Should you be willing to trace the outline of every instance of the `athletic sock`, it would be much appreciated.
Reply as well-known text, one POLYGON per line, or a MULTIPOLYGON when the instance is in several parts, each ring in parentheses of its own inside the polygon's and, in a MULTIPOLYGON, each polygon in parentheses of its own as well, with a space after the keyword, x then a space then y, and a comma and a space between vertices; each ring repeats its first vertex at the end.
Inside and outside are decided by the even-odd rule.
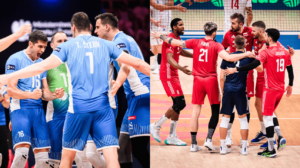
POLYGON ((49 167, 49 159, 48 152, 38 152, 40 153, 36 153, 35 156, 35 168, 42 168, 49 167))
POLYGON ((226 148, 226 140, 222 140, 221 138, 220 142, 221 140, 221 146, 222 148, 226 148))
POLYGON ((164 115, 155 123, 155 126, 160 126, 169 119, 164 115))
POLYGON ((248 140, 242 140, 242 148, 244 148, 242 149, 247 148, 247 144, 248 140))
POLYGON ((277 135, 277 137, 282 136, 280 129, 278 120, 275 114, 273 114, 274 129, 274 130, 277 135))
POLYGON ((197 144, 196 135, 197 137, 197 132, 191 132, 192 142, 192 144, 197 144))
POLYGON ((205 139, 212 139, 212 137, 214 133, 215 129, 209 128, 208 131, 207 138, 205 139))
POLYGON ((25 167, 26 161, 27 163, 28 155, 29 148, 23 147, 19 147, 21 148, 17 148, 15 151, 15 154, 14 159, 12 163, 11 168, 16 168, 23 167, 21 168, 25 167))
POLYGON ((260 122, 261 127, 261 131, 265 136, 266 134, 266 129, 264 123, 265 122, 260 122))
POLYGON ((175 136, 176 136, 176 129, 178 121, 172 120, 171 119, 170 133, 170 135, 175 136))

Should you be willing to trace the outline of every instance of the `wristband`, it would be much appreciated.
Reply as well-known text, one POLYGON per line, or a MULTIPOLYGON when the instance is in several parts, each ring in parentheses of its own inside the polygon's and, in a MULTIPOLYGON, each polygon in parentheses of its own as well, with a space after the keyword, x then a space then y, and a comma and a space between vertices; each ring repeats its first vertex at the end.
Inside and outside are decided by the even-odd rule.
POLYGON ((172 38, 169 39, 169 43, 171 46, 171 41, 174 39, 172 38))

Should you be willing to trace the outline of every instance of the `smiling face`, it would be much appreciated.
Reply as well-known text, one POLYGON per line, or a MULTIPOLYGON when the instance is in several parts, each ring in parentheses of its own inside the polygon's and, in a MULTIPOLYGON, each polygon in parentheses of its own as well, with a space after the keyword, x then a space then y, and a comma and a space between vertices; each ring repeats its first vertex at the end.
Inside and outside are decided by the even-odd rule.
POLYGON ((44 52, 47 46, 47 41, 43 41, 39 40, 35 43, 34 43, 30 41, 29 42, 29 47, 31 59, 34 61, 34 60, 38 60, 44 52))

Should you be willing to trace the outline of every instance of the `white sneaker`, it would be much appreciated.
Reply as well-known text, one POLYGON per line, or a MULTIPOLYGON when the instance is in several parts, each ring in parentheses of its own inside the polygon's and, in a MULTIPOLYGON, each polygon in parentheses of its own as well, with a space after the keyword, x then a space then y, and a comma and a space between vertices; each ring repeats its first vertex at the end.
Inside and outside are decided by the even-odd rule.
POLYGON ((209 151, 213 151, 211 150, 215 151, 215 147, 213 146, 212 139, 206 139, 205 143, 204 144, 205 147, 208 148, 209 151))
MULTIPOLYGON (((242 148, 242 140, 241 138, 240 144, 240 148, 242 148)), ((249 147, 249 141, 247 139, 247 147, 249 147)))
POLYGON ((158 67, 153 71, 151 72, 154 74, 159 74, 159 67, 158 67))
POLYGON ((231 149, 229 148, 225 145, 225 147, 220 146, 220 154, 223 155, 224 155, 231 152, 231 149))
POLYGON ((158 64, 157 60, 157 56, 158 55, 154 56, 154 64, 150 67, 151 71, 155 70, 157 68, 158 64))
POLYGON ((165 144, 170 145, 185 146, 188 144, 184 142, 179 139, 178 138, 175 134, 175 136, 173 135, 168 135, 167 139, 163 142, 165 142, 165 144))
POLYGON ((248 154, 248 150, 246 146, 245 148, 240 149, 240 153, 243 155, 247 155, 248 154))
POLYGON ((227 133, 226 140, 226 144, 228 148, 231 148, 232 144, 233 144, 231 136, 231 133, 229 136, 227 133))
POLYGON ((191 151, 192 152, 196 152, 201 150, 201 147, 196 144, 191 144, 190 152, 191 151))
POLYGON ((157 142, 161 142, 161 139, 159 134, 161 127, 159 126, 155 126, 155 123, 151 123, 153 124, 150 124, 150 131, 152 136, 157 142))

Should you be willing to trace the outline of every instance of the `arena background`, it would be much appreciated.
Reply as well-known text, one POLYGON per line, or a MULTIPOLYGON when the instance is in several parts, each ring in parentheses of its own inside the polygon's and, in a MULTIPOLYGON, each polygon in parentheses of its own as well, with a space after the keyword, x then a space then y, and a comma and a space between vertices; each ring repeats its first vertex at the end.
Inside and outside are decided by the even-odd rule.
MULTIPOLYGON (((298 130, 300 118, 299 112, 300 108, 299 104, 300 92, 300 57, 300 0, 252 0, 253 18, 252 23, 256 21, 261 20, 266 23, 267 28, 276 28, 280 30, 281 35, 279 40, 285 47, 289 46, 294 48, 296 52, 292 59, 293 68, 295 77, 294 78, 293 94, 289 99, 284 95, 277 111, 280 126, 282 134, 287 140, 287 148, 283 151, 277 153, 277 158, 273 159, 262 159, 257 157, 256 153, 260 151, 259 146, 262 144, 250 144, 248 156, 244 157, 239 155, 240 131, 240 126, 237 115, 233 125, 232 136, 234 148, 231 153, 220 157, 219 150, 220 143, 219 124, 216 130, 213 139, 213 143, 216 148, 215 153, 210 153, 203 145, 207 134, 208 124, 211 114, 211 110, 207 97, 205 100, 199 119, 199 127, 197 137, 198 144, 203 150, 194 153, 189 151, 191 142, 190 129, 190 119, 192 112, 193 106, 191 102, 193 83, 193 76, 189 76, 179 71, 179 76, 181 85, 186 101, 187 105, 180 115, 177 130, 177 134, 181 140, 187 142, 188 147, 166 146, 163 142, 169 133, 170 127, 170 120, 162 125, 161 133, 162 143, 157 143, 151 135, 151 167, 209 167, 222 165, 222 167, 231 167, 235 166, 242 167, 272 167, 300 167, 298 160, 300 156, 299 152, 294 151, 300 149, 300 134, 298 130)), ((181 38, 183 40, 204 38, 203 25, 209 21, 215 21, 218 25, 218 32, 215 40, 221 43, 223 39, 224 31, 224 7, 223 0, 206 0, 209 2, 195 3, 190 6, 186 3, 181 4, 188 9, 185 13, 175 10, 171 12, 172 18, 180 18, 184 21, 185 31, 181 38)), ((157 74, 151 74, 151 114, 150 123, 157 121, 167 110, 172 104, 171 98, 167 97, 157 74)), ((254 104, 255 97, 250 99, 250 111, 251 117, 249 128, 249 141, 254 138, 260 127, 254 104)), ((180 57, 179 64, 182 66, 188 65, 188 69, 192 70, 193 60, 185 57, 180 57)), ((217 65, 218 74, 220 74, 220 66, 222 59, 219 57, 217 65)), ((174 0, 176 6, 185 0, 174 0)), ((288 77, 286 73, 285 83, 288 84, 288 77)), ((151 65, 153 65, 153 58, 151 58, 151 65)), ((164 14, 161 18, 168 17, 164 14)), ((254 74, 256 80, 256 71, 254 74)))
MULTIPOLYGON (((0 21, 1 25, 0 32, 0 38, 3 38, 19 30, 20 27, 24 24, 32 24, 32 31, 37 30, 43 31, 48 37, 49 42, 44 54, 42 54, 41 58, 46 59, 52 52, 50 45, 50 40, 53 34, 57 31, 64 31, 70 40, 72 38, 70 21, 73 14, 80 11, 87 13, 92 24, 95 28, 95 21, 94 17, 99 14, 105 12, 110 12, 116 15, 119 19, 120 30, 133 37, 139 45, 145 57, 145 61, 149 62, 149 1, 129 0, 124 1, 122 0, 27 0, 29 1, 20 0, 16 1, 9 1, 1 2, 0 9, 0 21)), ((5 74, 5 64, 10 55, 24 49, 28 46, 28 35, 25 35, 7 49, 0 53, 0 74, 5 74)), ((123 87, 118 92, 119 113, 117 120, 117 127, 120 127, 122 120, 127 108, 127 102, 123 87)), ((34 164, 34 156, 31 149, 27 167, 32 167, 34 164)), ((134 157, 133 167, 141 167, 134 157)), ((10 149, 12 149, 11 137, 11 133, 9 133, 10 140, 8 141, 10 149)), ((7 126, 9 122, 9 113, 6 109, 7 126)), ((13 150, 10 150, 10 158, 13 159, 13 150)), ((43 102, 44 108, 46 111, 47 102, 43 102)), ((74 164, 73 167, 77 167, 74 164)))

